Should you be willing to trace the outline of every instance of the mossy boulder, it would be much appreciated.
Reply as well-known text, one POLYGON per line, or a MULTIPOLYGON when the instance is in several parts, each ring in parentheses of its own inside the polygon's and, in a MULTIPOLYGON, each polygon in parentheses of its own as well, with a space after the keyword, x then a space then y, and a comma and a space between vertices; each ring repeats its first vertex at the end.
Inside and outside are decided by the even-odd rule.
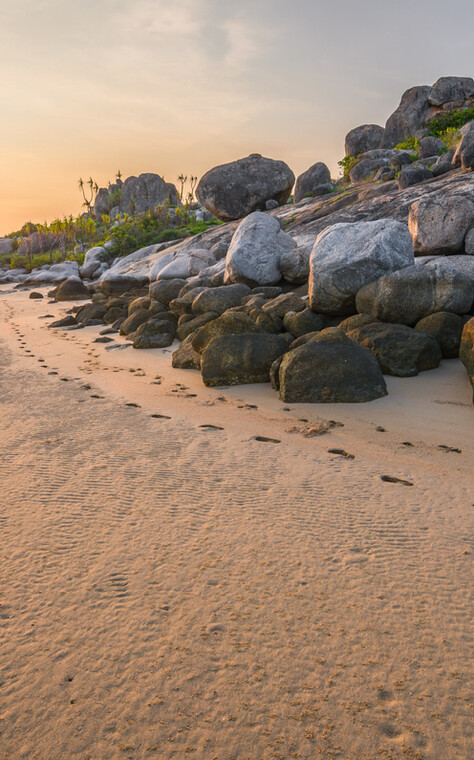
POLYGON ((285 354, 273 373, 275 387, 279 390, 280 397, 283 401, 291 403, 357 403, 370 401, 387 395, 386 385, 378 363, 371 352, 353 342, 336 328, 327 328, 306 343, 285 354))
POLYGON ((269 382, 269 374, 272 363, 287 350, 291 336, 256 333, 222 335, 212 339, 208 344, 202 354, 201 367, 203 382, 208 386, 233 385, 269 382))
POLYGON ((417 375, 421 371, 425 371, 438 367, 442 357, 441 350, 437 340, 428 333, 417 331, 405 325, 395 324, 385 324, 380 322, 366 325, 348 332, 347 337, 371 351, 379 363, 383 373, 400 377, 408 377, 417 375))

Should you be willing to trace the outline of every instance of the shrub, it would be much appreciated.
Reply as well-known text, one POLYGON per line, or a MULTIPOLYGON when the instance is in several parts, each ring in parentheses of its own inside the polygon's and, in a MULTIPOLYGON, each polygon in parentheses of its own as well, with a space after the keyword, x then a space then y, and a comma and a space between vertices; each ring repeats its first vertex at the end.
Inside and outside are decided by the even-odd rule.
POLYGON ((429 134, 433 136, 439 137, 448 130, 452 129, 457 130, 470 121, 474 120, 474 107, 462 110, 455 109, 449 113, 437 115, 436 117, 424 125, 429 129, 429 134))
POLYGON ((405 141, 403 141, 397 144, 394 149, 397 150, 418 151, 420 144, 418 139, 413 136, 408 136, 405 141))
POLYGON ((343 176, 348 176, 351 170, 356 164, 359 160, 359 156, 351 156, 347 155, 342 159, 338 163, 342 170, 343 176))

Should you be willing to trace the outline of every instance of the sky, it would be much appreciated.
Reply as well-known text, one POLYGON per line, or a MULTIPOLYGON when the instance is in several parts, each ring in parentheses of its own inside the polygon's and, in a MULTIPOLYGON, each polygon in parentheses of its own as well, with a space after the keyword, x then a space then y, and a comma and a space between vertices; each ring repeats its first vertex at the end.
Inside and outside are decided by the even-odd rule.
POLYGON ((344 156, 344 134, 361 123, 384 123, 408 87, 433 83, 442 75, 474 76, 474 3, 470 0, 399 0, 395 3, 380 0, 163 0, 0 0, 0 236, 19 228, 27 221, 42 222, 82 211, 77 179, 92 177, 101 187, 113 180, 118 169, 125 176, 154 171, 174 183, 180 173, 199 176, 212 167, 254 153, 286 161, 297 175, 317 161, 324 161, 337 177, 337 161, 344 156))

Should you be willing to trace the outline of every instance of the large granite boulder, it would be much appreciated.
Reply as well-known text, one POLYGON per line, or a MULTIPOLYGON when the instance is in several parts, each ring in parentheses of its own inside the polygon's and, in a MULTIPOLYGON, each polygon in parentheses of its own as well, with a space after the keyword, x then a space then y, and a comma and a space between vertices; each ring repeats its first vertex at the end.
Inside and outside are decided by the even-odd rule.
POLYGON ((407 226, 392 219, 382 219, 370 222, 342 223, 328 227, 319 234, 315 242, 310 259, 309 299, 311 308, 317 312, 339 315, 353 314, 355 310, 355 296, 362 286, 375 280, 380 276, 412 265, 414 260, 412 242, 407 226))
POLYGON ((442 357, 441 350, 437 340, 433 336, 401 324, 385 324, 377 322, 354 329, 347 333, 348 338, 371 351, 379 363, 382 371, 385 374, 403 377, 415 376, 421 371, 429 370, 438 367, 442 357))
POLYGON ((90 299, 90 292, 79 277, 71 276, 60 284, 56 290, 54 296, 56 301, 81 300, 90 299))
MULTIPOLYGON (((459 356, 466 368, 470 380, 474 391, 474 317, 464 324, 461 340, 459 356)), ((474 401, 474 395, 473 397, 473 403, 474 401)))
POLYGON ((429 108, 428 99, 432 88, 429 86, 416 86, 406 91, 402 96, 399 106, 386 122, 385 129, 381 146, 389 148, 393 147, 415 133, 423 124, 427 116, 429 108))
POLYGON ((8 237, 0 238, 0 254, 5 255, 12 254, 14 249, 13 242, 13 238, 8 237))
POLYGON ((411 266, 381 277, 377 280, 363 286, 358 292, 356 298, 357 312, 371 315, 385 322, 413 325, 424 317, 437 312, 444 311, 460 314, 468 313, 472 305, 474 294, 473 280, 468 277, 443 266, 443 256, 439 262, 430 262, 430 266, 411 266))
POLYGON ((225 221, 239 219, 256 210, 265 210, 267 200, 275 200, 282 206, 289 198, 295 179, 293 172, 284 162, 262 157, 260 154, 253 154, 248 157, 212 168, 201 178, 196 189, 196 196, 200 203, 216 217, 225 221))
POLYGON ((418 321, 415 326, 415 330, 430 334, 436 339, 441 349, 443 358, 454 358, 458 357, 460 344, 464 323, 463 318, 459 315, 447 312, 439 312, 430 315, 418 321))
POLYGON ((296 181, 294 196, 295 203, 299 203, 304 197, 323 194, 328 191, 331 180, 330 172, 327 166, 322 162, 317 162, 299 176, 296 181))
POLYGON ((145 286, 148 282, 148 278, 146 275, 140 276, 136 275, 130 276, 117 274, 106 279, 100 281, 99 286, 100 290, 106 295, 111 296, 120 295, 126 292, 145 286))
POLYGON ((278 218, 259 212, 254 212, 245 218, 238 226, 234 234, 226 256, 226 275, 231 282, 238 283, 244 283, 251 286, 264 285, 273 285, 281 279, 280 259, 283 253, 296 249, 296 242, 282 230, 278 218))
POLYGON ((371 150, 377 149, 381 147, 384 133, 384 128, 375 124, 364 124, 349 131, 345 138, 345 154, 349 156, 354 157, 371 150))
POLYGON ((447 194, 440 190, 416 201, 411 205, 408 220, 408 226, 412 237, 415 254, 424 255, 456 252, 462 250, 466 234, 474 220, 474 194, 447 194))
POLYGON ((352 403, 369 401, 387 395, 386 385, 378 363, 370 351, 357 345, 336 328, 329 328, 312 337, 310 341, 285 354, 281 360, 272 367, 272 383, 279 392, 281 400, 289 403, 352 403))
POLYGON ((450 110, 460 108, 470 101, 474 99, 474 80, 470 77, 440 77, 432 88, 428 98, 428 102, 430 106, 441 107, 445 110, 450 110))
POLYGON ((201 356, 201 370, 204 383, 208 386, 233 385, 253 383, 268 382, 270 378, 269 374, 272 363, 286 351, 293 336, 284 336, 271 334, 245 333, 243 334, 228 334, 213 338, 207 345, 201 356))

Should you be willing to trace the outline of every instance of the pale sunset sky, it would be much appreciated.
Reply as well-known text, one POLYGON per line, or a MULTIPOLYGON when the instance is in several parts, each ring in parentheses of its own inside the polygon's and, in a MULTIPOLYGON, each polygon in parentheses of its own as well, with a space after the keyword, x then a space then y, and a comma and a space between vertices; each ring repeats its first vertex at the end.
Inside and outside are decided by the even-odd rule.
POLYGON ((470 0, 399 0, 395 3, 382 0, 177 0, 0 0, 0 60, 2 108, 0 122, 0 236, 19 228, 26 221, 40 222, 83 210, 76 179, 92 177, 103 186, 120 170, 124 176, 154 171, 174 183, 180 173, 200 175, 213 166, 257 152, 286 161, 297 175, 317 161, 325 161, 337 177, 337 161, 343 156, 345 133, 361 123, 384 123, 408 87, 432 83, 442 75, 474 75, 474 3, 470 0))

